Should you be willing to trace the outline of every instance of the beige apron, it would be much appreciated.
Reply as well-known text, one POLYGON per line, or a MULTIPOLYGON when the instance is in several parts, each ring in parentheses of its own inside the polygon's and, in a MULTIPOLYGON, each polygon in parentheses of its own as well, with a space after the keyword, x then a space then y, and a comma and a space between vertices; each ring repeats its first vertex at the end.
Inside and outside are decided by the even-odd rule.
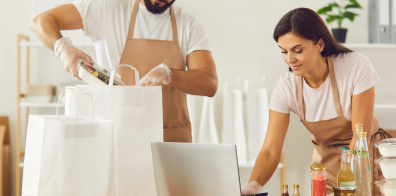
MULTIPOLYGON (((120 64, 130 64, 138 70, 140 77, 145 76, 151 69, 164 62, 170 69, 181 70, 185 70, 185 67, 182 62, 181 54, 178 39, 176 21, 173 6, 170 7, 173 39, 172 41, 162 40, 138 39, 133 38, 135 23, 140 1, 136 0, 133 9, 130 22, 127 39, 121 58, 120 64)), ((163 113, 164 142, 192 142, 191 127, 190 121, 188 113, 185 93, 184 93, 169 85, 162 85, 163 113)), ((135 77, 134 70, 126 67, 120 67, 117 73, 121 75, 121 79, 128 85, 135 85, 135 77)))
MULTIPOLYGON (((297 96, 300 115, 300 120, 312 134, 312 141, 314 148, 313 156, 312 159, 313 163, 321 163, 326 165, 327 169, 327 194, 332 193, 332 187, 337 185, 337 174, 340 168, 341 162, 341 147, 348 147, 353 136, 351 122, 346 119, 343 115, 341 109, 336 80, 333 64, 331 57, 328 57, 327 60, 333 96, 337 117, 329 120, 314 122, 306 122, 303 107, 303 77, 298 77, 298 81, 297 96)), ((379 196, 380 194, 378 187, 374 186, 374 181, 378 181, 380 177, 383 178, 379 165, 375 165, 373 161, 381 156, 376 148, 372 145, 385 138, 391 137, 391 135, 379 127, 379 123, 377 118, 374 114, 373 119, 371 140, 369 144, 369 152, 371 164, 373 193, 372 196, 379 196)))

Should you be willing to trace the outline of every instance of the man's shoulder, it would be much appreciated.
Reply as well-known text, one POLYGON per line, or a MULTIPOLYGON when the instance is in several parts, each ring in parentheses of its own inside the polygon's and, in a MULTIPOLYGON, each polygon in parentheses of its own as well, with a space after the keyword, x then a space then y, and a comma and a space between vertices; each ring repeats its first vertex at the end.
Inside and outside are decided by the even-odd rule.
POLYGON ((198 22, 197 18, 193 15, 189 13, 189 12, 178 5, 177 4, 173 4, 174 11, 176 16, 176 18, 180 18, 185 23, 189 23, 194 24, 192 23, 198 22))

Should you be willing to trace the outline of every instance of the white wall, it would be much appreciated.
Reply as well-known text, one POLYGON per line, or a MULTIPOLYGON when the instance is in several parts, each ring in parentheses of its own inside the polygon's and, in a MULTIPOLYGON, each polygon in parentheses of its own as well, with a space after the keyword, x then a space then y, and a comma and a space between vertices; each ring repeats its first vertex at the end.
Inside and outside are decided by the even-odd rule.
MULTIPOLYGON (((177 4, 196 16, 203 24, 210 42, 219 77, 219 92, 216 96, 216 116, 217 128, 221 131, 222 101, 221 91, 223 82, 226 78, 235 81, 237 77, 249 78, 251 82, 251 88, 257 88, 262 86, 260 80, 265 75, 273 86, 280 75, 287 70, 287 65, 283 62, 280 51, 272 37, 273 29, 280 18, 291 9, 299 7, 308 7, 315 10, 327 4, 331 0, 302 0, 298 1, 290 0, 271 1, 267 0, 216 0, 202 0, 198 1, 178 0, 177 4)), ((28 28, 31 17, 31 1, 14 0, 5 2, 0 8, 0 61, 1 67, 0 76, 1 80, 0 87, 1 92, 0 101, 0 115, 10 115, 13 147, 15 150, 16 98, 16 68, 17 58, 16 37, 18 33, 33 35, 28 28)), ((309 194, 309 168, 311 161, 312 146, 310 140, 310 135, 299 121, 297 115, 292 115, 290 125, 283 150, 286 155, 286 183, 290 185, 295 184, 300 184, 302 196, 309 194)), ((31 52, 32 58, 32 81, 34 82, 58 84, 74 80, 63 69, 59 61, 50 50, 43 48, 33 48, 31 52)), ((372 60, 383 82, 377 92, 377 97, 384 97, 381 99, 391 102, 396 93, 392 91, 392 84, 396 82, 392 73, 396 73, 394 63, 388 60, 394 51, 372 49, 361 50, 372 60), (395 71, 387 71, 391 69, 395 71)), ((364 8, 354 22, 344 21, 345 27, 349 28, 347 43, 364 43, 368 41, 367 16, 367 0, 359 0, 364 8)), ((277 172, 265 188, 272 195, 279 194, 279 173, 277 172)), ((241 174, 242 186, 246 185, 251 173, 250 169, 242 169, 241 174)), ((81 40, 81 32, 75 32, 77 39, 81 40)), ((93 49, 87 49, 89 54, 94 55, 93 49)), ((33 110, 32 113, 38 113, 43 111, 33 110)), ((200 99, 196 107, 200 108, 200 99)))

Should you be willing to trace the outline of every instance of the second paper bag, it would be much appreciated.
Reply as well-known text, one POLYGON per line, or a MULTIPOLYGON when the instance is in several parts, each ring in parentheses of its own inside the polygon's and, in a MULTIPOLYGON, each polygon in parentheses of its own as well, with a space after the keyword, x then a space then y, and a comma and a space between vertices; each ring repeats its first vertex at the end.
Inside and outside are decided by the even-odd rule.
MULTIPOLYGON (((94 115, 104 116, 106 119, 110 119, 114 121, 115 144, 115 160, 117 196, 156 196, 156 192, 153 165, 152 166, 151 142, 163 142, 163 136, 162 92, 161 87, 157 86, 146 87, 144 86, 101 86, 84 85, 80 86, 72 87, 78 97, 85 93, 90 93, 93 97, 95 110, 94 115)), ((66 105, 65 114, 74 110, 75 102, 70 93, 66 93, 66 105)), ((79 107, 89 107, 89 99, 82 99, 79 107)))

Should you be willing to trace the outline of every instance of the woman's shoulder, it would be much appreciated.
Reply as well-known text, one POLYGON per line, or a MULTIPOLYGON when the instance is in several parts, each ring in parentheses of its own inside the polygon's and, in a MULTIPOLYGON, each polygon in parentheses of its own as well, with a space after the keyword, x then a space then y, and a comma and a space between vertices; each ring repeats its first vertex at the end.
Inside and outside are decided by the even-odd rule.
POLYGON ((347 52, 349 53, 344 53, 337 55, 335 55, 331 56, 332 60, 339 64, 346 63, 344 64, 352 65, 356 64, 360 62, 365 62, 370 61, 364 54, 357 52, 347 52))

